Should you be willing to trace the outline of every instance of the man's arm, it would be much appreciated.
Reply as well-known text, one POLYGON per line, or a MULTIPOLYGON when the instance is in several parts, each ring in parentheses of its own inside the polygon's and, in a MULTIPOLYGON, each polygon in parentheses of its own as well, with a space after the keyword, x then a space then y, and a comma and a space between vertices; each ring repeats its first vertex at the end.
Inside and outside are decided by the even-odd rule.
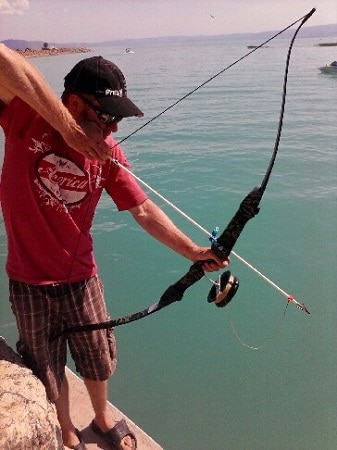
POLYGON ((92 159, 96 159, 102 163, 109 156, 110 150, 103 138, 97 131, 93 132, 85 132, 77 123, 68 110, 56 96, 39 71, 23 57, 16 52, 11 50, 4 45, 0 43, 0 100, 7 105, 16 96, 20 98, 28 104, 36 111, 54 128, 60 133, 69 146, 88 157, 88 153, 92 155, 92 159))
POLYGON ((228 260, 222 261, 212 252, 210 248, 197 246, 194 242, 178 229, 162 210, 154 203, 149 198, 140 205, 130 209, 129 211, 138 224, 147 232, 156 239, 162 243, 193 262, 200 261, 208 261, 203 264, 204 271, 213 271, 221 269, 228 265, 228 260))

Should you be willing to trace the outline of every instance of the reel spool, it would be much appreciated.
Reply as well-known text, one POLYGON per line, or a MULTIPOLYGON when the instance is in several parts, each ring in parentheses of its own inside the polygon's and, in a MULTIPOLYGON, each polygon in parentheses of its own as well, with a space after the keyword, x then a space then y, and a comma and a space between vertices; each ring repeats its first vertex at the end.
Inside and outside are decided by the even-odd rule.
POLYGON ((236 293, 239 287, 239 279, 232 275, 230 271, 225 271, 222 275, 218 277, 217 283, 213 285, 208 295, 207 300, 210 303, 214 303, 218 307, 224 307, 229 303, 236 293))

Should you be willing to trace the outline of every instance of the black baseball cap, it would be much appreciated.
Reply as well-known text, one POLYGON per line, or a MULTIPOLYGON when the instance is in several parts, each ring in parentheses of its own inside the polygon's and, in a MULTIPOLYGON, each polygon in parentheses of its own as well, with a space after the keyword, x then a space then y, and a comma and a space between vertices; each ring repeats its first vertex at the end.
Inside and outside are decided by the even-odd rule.
POLYGON ((142 112, 127 96, 127 91, 126 82, 123 74, 119 68, 113 63, 105 59, 101 56, 96 56, 82 60, 76 64, 70 72, 65 76, 64 83, 65 89, 70 91, 93 95, 104 111, 112 115, 125 117, 136 116, 143 116, 142 112))

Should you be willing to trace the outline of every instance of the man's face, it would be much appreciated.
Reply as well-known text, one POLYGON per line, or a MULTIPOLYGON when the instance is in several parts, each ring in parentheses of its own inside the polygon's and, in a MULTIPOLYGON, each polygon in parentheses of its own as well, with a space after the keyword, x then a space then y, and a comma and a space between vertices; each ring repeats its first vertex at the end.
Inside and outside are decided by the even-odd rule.
POLYGON ((74 118, 79 122, 94 122, 99 128, 102 131, 104 139, 112 133, 117 132, 118 128, 118 122, 122 119, 118 117, 113 117, 104 111, 102 109, 94 97, 87 95, 75 94, 79 102, 79 106, 76 112, 77 117, 74 118))

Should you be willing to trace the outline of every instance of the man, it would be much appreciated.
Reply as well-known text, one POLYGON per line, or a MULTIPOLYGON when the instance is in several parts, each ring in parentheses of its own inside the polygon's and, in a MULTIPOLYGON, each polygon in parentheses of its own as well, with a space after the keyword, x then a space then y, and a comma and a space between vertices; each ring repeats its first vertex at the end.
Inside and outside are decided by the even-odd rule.
POLYGON ((95 416, 91 425, 94 431, 108 441, 113 449, 136 448, 136 439, 123 422, 114 423, 107 407, 107 381, 115 369, 115 340, 111 329, 77 333, 49 342, 50 338, 65 326, 109 320, 93 253, 90 229, 95 208, 103 189, 107 191, 119 209, 129 211, 137 223, 153 237, 193 262, 203 260, 203 270, 212 271, 225 267, 229 261, 222 261, 208 248, 198 246, 179 230, 159 208, 147 196, 131 176, 112 162, 110 156, 129 167, 121 148, 109 135, 117 130, 118 123, 122 118, 143 115, 140 109, 128 98, 124 76, 116 65, 100 57, 88 58, 79 62, 65 78, 62 102, 57 98, 39 72, 21 56, 0 44, 0 122, 5 134, 5 155, 1 180, 1 201, 8 242, 8 254, 6 268, 9 280, 11 306, 16 318, 19 334, 18 348, 26 362, 45 385, 48 398, 55 403, 65 445, 72 449, 83 450, 85 445, 70 418, 68 388, 65 372, 67 341, 78 372, 83 378, 94 408, 95 416))

